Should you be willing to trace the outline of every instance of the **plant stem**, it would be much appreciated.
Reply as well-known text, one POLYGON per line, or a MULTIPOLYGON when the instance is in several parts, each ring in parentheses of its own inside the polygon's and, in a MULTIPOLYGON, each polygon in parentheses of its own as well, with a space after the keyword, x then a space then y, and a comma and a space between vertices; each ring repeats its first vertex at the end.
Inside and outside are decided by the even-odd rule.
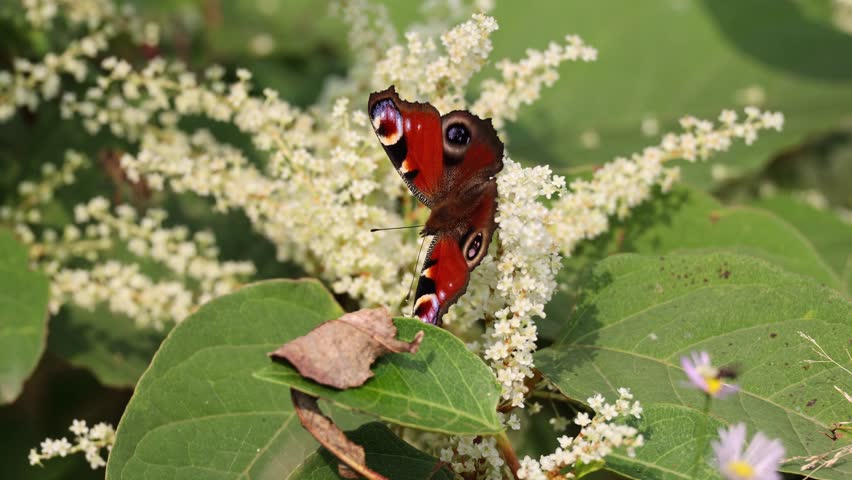
POLYGON ((505 431, 504 431, 497 435, 497 444, 502 456, 510 470, 514 479, 518 480, 517 472, 520 466, 517 456, 511 443, 505 431))
POLYGON ((702 410, 703 416, 699 424, 696 439, 696 451, 694 463, 692 467, 692 471, 691 478, 698 479, 699 465, 703 462, 704 454, 708 444, 708 439, 706 435, 706 423, 709 413, 712 397, 709 395, 705 395, 704 405, 702 410))

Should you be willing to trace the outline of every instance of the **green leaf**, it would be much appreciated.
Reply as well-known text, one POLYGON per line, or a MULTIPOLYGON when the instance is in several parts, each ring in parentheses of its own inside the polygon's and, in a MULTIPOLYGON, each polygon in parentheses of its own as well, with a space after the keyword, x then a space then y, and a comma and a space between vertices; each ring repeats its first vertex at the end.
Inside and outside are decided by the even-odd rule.
POLYGON ((772 212, 797 228, 800 233, 809 240, 824 261, 842 280, 841 290, 849 296, 851 287, 847 278, 843 278, 845 270, 852 264, 852 226, 843 222, 834 214, 830 212, 816 209, 789 196, 778 195, 756 201, 753 205, 772 212))
POLYGON ((343 313, 330 294, 315 280, 290 281, 281 280, 257 283, 210 302, 172 330, 142 377, 118 427, 116 443, 110 455, 107 470, 107 479, 215 478, 220 479, 279 479, 287 476, 316 445, 295 417, 289 394, 276 386, 253 378, 251 374, 268 363, 267 354, 282 342, 302 335, 323 321, 339 317, 343 313))
POLYGON ((137 327, 131 319, 111 312, 102 304, 92 311, 69 304, 62 313, 52 319, 50 335, 48 337, 48 349, 65 359, 73 365, 89 369, 105 385, 115 387, 133 387, 147 367, 161 342, 165 336, 163 332, 137 327))
MULTIPOLYGON (((502 429, 496 410, 501 393, 491 370, 456 337, 444 330, 409 318, 395 318, 399 339, 410 342, 418 331, 425 330, 425 336, 417 354, 391 354, 379 358, 373 366, 375 376, 360 387, 341 391, 304 379, 290 364, 272 363, 256 373, 256 377, 323 398, 343 407, 355 409, 393 423, 421 429, 459 435, 498 434, 502 429)), ((287 390, 281 389, 281 395, 286 394, 287 390)))
POLYGON ((585 477, 595 472, 602 470, 605 466, 605 462, 601 461, 594 461, 588 464, 578 461, 575 465, 573 473, 574 473, 576 479, 580 479, 585 477))
POLYGON ((645 445, 637 450, 637 458, 631 458, 619 449, 607 457, 606 468, 637 479, 672 480, 718 478, 718 474, 708 461, 707 456, 699 465, 694 478, 691 474, 696 456, 696 449, 706 447, 710 442, 718 437, 717 430, 726 424, 715 417, 706 415, 691 408, 665 403, 658 403, 644 407, 643 417, 633 424, 645 435, 645 445))
POLYGON ((541 324, 543 336, 552 337, 564 322, 566 312, 573 308, 580 275, 592 263, 615 253, 665 254, 684 249, 720 249, 766 259, 792 272, 810 276, 826 285, 841 290, 844 283, 819 254, 813 244, 794 227, 770 212, 748 207, 725 207, 709 195, 692 188, 681 186, 666 194, 656 193, 653 198, 637 207, 624 222, 615 221, 609 231, 595 240, 581 244, 574 253, 563 261, 564 268, 559 272, 559 282, 565 286, 547 307, 548 318, 541 324))
MULTIPOLYGON (((398 437, 381 423, 374 422, 363 425, 355 431, 345 433, 347 437, 365 449, 368 467, 390 479, 398 480, 453 479, 453 475, 444 468, 437 468, 439 460, 417 449, 398 437)), ((303 465, 289 476, 288 480, 337 480, 341 477, 337 474, 339 461, 322 447, 307 459, 303 465)))
MULTIPOLYGON (((848 338, 852 337, 852 305, 837 292, 755 258, 719 252, 708 254, 674 254, 663 256, 618 255, 599 262, 585 278, 577 311, 562 339, 554 346, 540 350, 535 357, 536 367, 568 397, 583 399, 595 391, 612 397, 618 387, 629 387, 646 408, 673 405, 698 412, 703 406, 703 394, 683 386, 686 378, 679 364, 680 357, 692 351, 708 350, 717 365, 739 365, 741 374, 737 381, 743 390, 729 398, 712 402, 711 416, 725 423, 747 422, 751 436, 757 429, 783 441, 788 456, 821 454, 842 445, 824 436, 832 423, 848 418, 849 404, 834 388, 835 384, 849 392, 852 378, 832 364, 805 364, 804 359, 818 360, 810 345, 796 333, 801 330, 818 340, 827 353, 850 369, 852 363, 844 350, 848 338)), ((650 409, 645 416, 655 426, 649 443, 659 442, 653 449, 640 449, 636 460, 626 459, 608 466, 620 472, 633 472, 649 462, 657 468, 683 472, 679 454, 657 455, 670 449, 679 453, 683 440, 677 440, 685 424, 655 417, 650 409)), ((833 470, 819 470, 813 478, 838 479, 852 474, 852 464, 840 464, 833 470)), ((795 472, 799 467, 788 463, 783 471, 795 472)), ((687 478, 661 475, 640 478, 687 478)))
POLYGON ((812 133, 841 127, 852 103, 852 63, 833 60, 852 56, 852 45, 847 34, 832 26, 830 8, 817 15, 802 6, 813 2, 758 0, 718 1, 714 0, 573 2, 555 1, 536 3, 536 15, 529 15, 526 2, 500 2, 493 13, 501 27, 493 36, 495 49, 492 59, 524 57, 526 48, 545 49, 549 41, 560 41, 567 33, 576 33, 599 50, 599 59, 592 64, 572 63, 559 68, 560 78, 553 88, 543 91, 541 100, 521 110, 518 121, 509 128, 512 153, 520 159, 567 167, 602 164, 619 155, 626 155, 658 142, 662 132, 679 131, 677 120, 686 113, 714 120, 722 109, 744 107, 743 92, 750 88, 764 93, 763 108, 784 112, 786 119, 783 132, 767 132, 752 147, 738 144, 709 163, 683 164, 684 180, 703 189, 713 186, 712 165, 720 163, 743 175, 759 168, 777 151, 806 140, 812 133), (580 140, 583 131, 596 130, 601 142, 597 148, 585 148, 580 140), (657 120, 660 134, 645 136, 640 128, 646 115, 657 120))
POLYGON ((819 256, 812 244, 793 227, 770 212, 746 207, 724 207, 710 196, 694 189, 680 188, 666 195, 659 196, 641 206, 635 213, 634 217, 609 239, 614 252, 666 253, 680 249, 701 248, 725 249, 765 259, 792 272, 809 276, 833 288, 839 289, 841 284, 838 277, 819 256))
POLYGON ((4 229, 0 229, 0 404, 12 403, 21 392, 24 381, 30 376, 43 352, 45 345, 48 296, 48 280, 43 274, 31 271, 28 267, 28 256, 26 247, 17 242, 11 233, 4 229))

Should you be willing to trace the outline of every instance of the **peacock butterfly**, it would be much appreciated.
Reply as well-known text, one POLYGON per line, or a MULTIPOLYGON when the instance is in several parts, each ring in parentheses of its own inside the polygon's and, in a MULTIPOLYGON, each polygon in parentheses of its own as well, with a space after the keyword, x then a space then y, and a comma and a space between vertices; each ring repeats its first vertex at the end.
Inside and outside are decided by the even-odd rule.
POLYGON ((386 90, 371 94, 368 103, 368 112, 376 134, 392 163, 415 197, 432 211, 420 236, 433 236, 415 293, 414 314, 425 322, 441 326, 442 315, 466 290, 472 270, 478 265, 486 254, 496 225, 495 220, 497 189, 495 176, 503 167, 503 144, 499 139, 490 119, 483 120, 467 111, 453 111, 442 116, 431 104, 402 101, 392 85, 386 90))

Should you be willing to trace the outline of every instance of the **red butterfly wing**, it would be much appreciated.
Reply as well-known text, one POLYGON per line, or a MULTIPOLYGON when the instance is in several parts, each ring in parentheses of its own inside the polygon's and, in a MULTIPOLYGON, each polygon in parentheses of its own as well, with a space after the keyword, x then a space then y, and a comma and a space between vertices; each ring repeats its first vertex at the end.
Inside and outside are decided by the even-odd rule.
POLYGON ((371 94, 368 103, 368 110, 373 127, 390 160, 412 192, 423 203, 431 208, 441 188, 444 173, 441 119, 438 111, 428 103, 407 102, 400 99, 393 86, 386 90, 371 94))
POLYGON ((445 187, 448 192, 463 191, 470 187, 474 187, 483 182, 493 181, 492 177, 502 170, 504 146, 499 139, 490 119, 484 120, 466 111, 454 111, 442 116, 444 180, 445 187))
POLYGON ((414 314, 426 323, 439 324, 440 318, 451 304, 463 293, 469 280, 469 270, 456 238, 438 235, 434 239, 430 247, 417 287, 415 297, 414 314))
POLYGON ((440 325, 442 316, 449 308, 466 290, 469 281, 470 271, 478 265, 487 253, 491 238, 496 226, 494 219, 496 208, 496 183, 485 184, 485 190, 479 193, 478 203, 468 210, 463 222, 456 228, 443 231, 437 234, 431 245, 416 289, 414 314, 425 322, 440 325))
POLYGON ((470 271, 477 266, 485 255, 496 225, 494 221, 497 191, 495 176, 502 168, 503 146, 489 120, 483 120, 465 111, 455 111, 441 117, 433 105, 402 101, 392 86, 386 90, 370 94, 368 111, 376 134, 393 164, 414 195, 432 210, 422 234, 434 236, 416 291, 415 315, 426 322, 440 325, 443 314, 466 290, 470 271))

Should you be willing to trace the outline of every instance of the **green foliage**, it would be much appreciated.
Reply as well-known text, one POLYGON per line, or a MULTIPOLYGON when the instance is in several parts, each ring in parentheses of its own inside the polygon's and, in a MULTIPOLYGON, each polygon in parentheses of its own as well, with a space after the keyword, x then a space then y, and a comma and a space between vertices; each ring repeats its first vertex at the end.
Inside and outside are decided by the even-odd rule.
MULTIPOLYGON (((432 430, 464 434, 497 433, 501 428, 495 413, 499 390, 488 367, 451 334, 411 319, 396 319, 401 338, 410 340, 419 329, 428 329, 418 355, 399 354, 382 357, 373 368, 377 375, 362 388, 339 392, 304 381, 288 366, 271 364, 265 354, 281 344, 304 334, 323 321, 341 316, 342 310, 318 283, 311 281, 271 281, 250 286, 209 303, 173 330, 140 381, 119 427, 116 445, 109 459, 108 478, 157 478, 175 471, 216 472, 224 478, 278 478, 299 464, 315 443, 300 426, 290 401, 289 388, 281 388, 281 383, 388 420, 432 430), (273 383, 251 378, 256 370, 273 383)), ((411 457, 410 447, 383 441, 367 445, 391 449, 385 454, 404 453, 411 457)), ((422 454, 411 458, 422 463, 422 454)))
MULTIPOLYGON (((425 454, 402 440, 381 423, 372 422, 363 425, 356 430, 346 434, 348 438, 365 448, 368 467, 390 479, 399 480, 450 479, 455 478, 445 468, 438 468, 438 459, 425 454)), ((325 449, 322 448, 309 456, 302 465, 287 478, 291 480, 336 480, 340 478, 337 472, 339 461, 325 449)))
POLYGON ((48 339, 48 349, 74 365, 89 369, 103 384, 115 387, 132 388, 149 364, 160 343, 165 336, 163 332, 141 329, 129 318, 111 313, 106 307, 100 306, 91 311, 75 306, 68 306, 65 311, 51 320, 51 327, 48 339))
POLYGON ((509 128, 512 155, 533 162, 568 167, 600 165, 619 155, 627 155, 659 141, 659 135, 645 136, 639 129, 646 115, 658 119, 660 133, 678 129, 677 120, 686 113, 714 120, 722 109, 743 106, 743 93, 752 86, 764 91, 763 108, 782 111, 786 118, 783 134, 767 134, 751 147, 735 146, 730 153, 714 158, 712 163, 684 164, 684 180, 697 187, 708 188, 714 184, 710 171, 713 164, 726 164, 734 174, 745 174, 761 167, 777 150, 801 143, 815 132, 840 127, 852 103, 852 64, 833 60, 851 56, 852 48, 848 35, 832 27, 829 7, 816 13, 805 6, 811 3, 828 4, 828 0, 805 2, 766 0, 740 0, 733 2, 698 0, 640 2, 621 0, 602 2, 569 2, 557 1, 536 3, 535 14, 529 15, 529 5, 522 2, 499 2, 493 14, 500 20, 500 29, 495 35, 495 57, 522 58, 527 47, 540 48, 568 33, 577 33, 600 50, 600 58, 593 66, 565 65, 558 83, 543 93, 542 100, 522 111, 518 123, 509 128), (586 150, 580 142, 581 133, 589 128, 599 133, 600 147, 586 150))
MULTIPOLYGON (((372 367, 376 375, 361 387, 342 391, 320 385, 304 378, 290 365, 280 364, 271 365, 258 372, 256 376, 333 402, 339 405, 368 413, 387 421, 415 428, 460 435, 498 434, 502 429, 496 411, 500 391, 493 374, 480 358, 468 350, 460 340, 445 330, 424 324, 417 319, 398 318, 393 321, 399 330, 398 338, 409 342, 419 330, 425 330, 426 334, 418 352, 414 355, 402 353, 383 356, 372 367)), ((288 390, 282 389, 280 394, 285 395, 288 390)))
POLYGON ((841 292, 852 293, 850 282, 852 278, 852 225, 844 223, 834 214, 828 211, 818 210, 802 202, 787 196, 780 195, 754 201, 753 205, 770 211, 798 229, 801 234, 809 240, 824 261, 841 280, 841 292))
POLYGON ((615 223, 609 232, 594 240, 581 245, 575 254, 563 261, 564 266, 559 278, 567 287, 547 306, 548 316, 543 325, 545 335, 550 336, 563 324, 574 303, 582 272, 594 262, 616 253, 666 254, 684 249, 720 249, 765 259, 789 271, 809 276, 825 285, 846 292, 846 283, 835 268, 838 264, 836 259, 826 255, 840 257, 844 249, 848 253, 850 244, 838 245, 852 228, 834 219, 823 219, 819 225, 790 224, 771 211, 748 207, 726 207, 712 197, 693 188, 680 187, 667 194, 657 194, 649 201, 636 208, 628 219, 615 223), (836 246, 839 252, 831 252, 829 245, 836 246), (807 235, 802 232, 811 229, 807 235))
POLYGON ((790 271, 809 276, 828 286, 840 290, 841 284, 838 275, 828 266, 808 239, 793 227, 769 212, 745 207, 725 207, 708 195, 694 189, 680 188, 669 194, 657 196, 653 201, 647 202, 637 209, 633 218, 623 225, 616 226, 612 233, 596 243, 599 249, 603 245, 610 252, 665 253, 681 249, 700 248, 725 249, 766 259, 790 271))
POLYGON ((73 418, 78 418, 82 415, 116 425, 132 393, 128 390, 109 389, 103 386, 87 371, 70 367, 47 351, 27 382, 22 393, 14 403, 0 407, 0 424, 7 434, 0 437, 0 461, 4 465, 2 478, 29 480, 104 480, 104 469, 92 470, 88 462, 80 455, 71 455, 46 462, 44 467, 33 467, 26 461, 29 450, 47 438, 54 438, 71 435, 67 429, 73 418))
POLYGON ((255 379, 250 375, 270 362, 265 355, 284 341, 303 335, 323 321, 340 316, 343 312, 326 290, 315 281, 292 281, 282 280, 259 283, 211 301, 173 330, 138 383, 135 393, 118 427, 116 444, 110 456, 107 471, 107 479, 162 478, 180 473, 193 477, 214 475, 218 478, 283 478, 317 445, 300 426, 287 391, 272 384, 255 379))
MULTIPOLYGON (((802 331, 817 339, 828 354, 848 365, 844 346, 852 331, 852 306, 843 296, 806 278, 786 272, 759 259, 726 253, 689 254, 657 256, 618 255, 598 263, 584 279, 578 308, 558 343, 535 354, 536 366, 569 397, 582 400, 595 391, 612 396, 617 386, 629 386, 646 407, 644 424, 653 447, 640 449, 636 460, 623 457, 609 463, 611 469, 640 478, 688 478, 672 473, 684 471, 684 459, 691 458, 696 439, 686 440, 690 426, 705 419, 695 417, 703 406, 703 395, 682 385, 686 380, 678 360, 691 351, 708 350, 717 364, 739 366, 742 391, 727 399, 713 401, 710 417, 726 423, 748 422, 751 433, 758 429, 783 441, 789 456, 823 453, 838 446, 823 434, 849 412, 848 403, 833 387, 849 388, 851 378, 832 364, 803 364, 804 359, 818 360, 810 345, 795 332, 802 331)), ((852 472, 849 466, 840 465, 832 470, 820 470, 813 478, 842 478, 852 472)), ((786 465, 784 471, 798 471, 794 465, 786 465)))
POLYGON ((34 369, 45 347, 46 326, 47 322, 48 282, 43 274, 29 270, 27 249, 14 239, 10 232, 0 228, 0 404, 10 403, 16 399, 22 390, 22 385, 34 369))

